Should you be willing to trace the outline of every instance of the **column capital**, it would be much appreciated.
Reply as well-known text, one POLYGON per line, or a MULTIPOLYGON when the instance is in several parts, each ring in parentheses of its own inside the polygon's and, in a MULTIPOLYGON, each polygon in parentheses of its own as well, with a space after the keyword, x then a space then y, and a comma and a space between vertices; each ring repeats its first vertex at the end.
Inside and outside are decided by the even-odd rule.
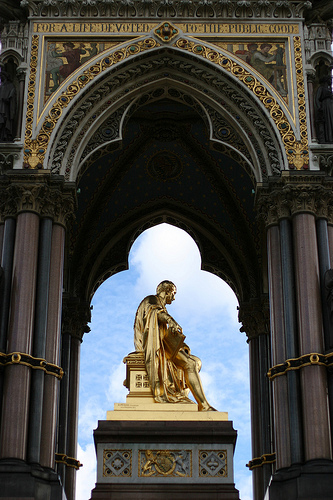
POLYGON ((62 334, 66 333, 82 342, 83 337, 84 333, 90 333, 90 328, 88 324, 91 320, 91 307, 89 303, 80 299, 81 298, 69 296, 66 293, 63 298, 62 323, 62 334))
POLYGON ((272 178, 265 184, 258 186, 256 197, 256 206, 259 218, 261 218, 266 226, 275 225, 283 218, 289 218, 299 213, 310 213, 320 218, 324 218, 328 219, 332 217, 333 209, 333 179, 319 173, 310 173, 306 175, 290 172, 287 172, 278 179, 272 178))
POLYGON ((23 174, 12 171, 5 174, 0 181, 0 220, 9 217, 15 217, 22 212, 32 212, 36 213, 42 217, 48 217, 52 218, 54 222, 65 226, 74 217, 74 213, 76 206, 76 191, 74 183, 65 183, 64 179, 60 176, 53 176, 49 173, 41 173, 37 174, 25 173, 23 174))
POLYGON ((259 299, 252 300, 248 302, 241 303, 239 307, 239 312, 238 319, 242 326, 240 329, 241 332, 245 332, 247 336, 247 341, 249 342, 253 339, 258 337, 261 335, 269 335, 270 330, 269 307, 269 303, 268 296, 264 296, 259 299))

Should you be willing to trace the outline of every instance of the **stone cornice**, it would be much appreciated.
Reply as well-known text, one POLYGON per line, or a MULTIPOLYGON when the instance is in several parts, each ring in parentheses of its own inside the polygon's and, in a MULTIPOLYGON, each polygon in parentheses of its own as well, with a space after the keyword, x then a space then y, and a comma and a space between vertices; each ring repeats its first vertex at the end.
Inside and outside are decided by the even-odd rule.
POLYGON ((53 221, 66 227, 67 223, 73 218, 76 205, 76 189, 74 184, 70 183, 65 183, 62 177, 58 176, 52 176, 48 173, 43 172, 36 174, 19 173, 16 171, 10 171, 0 178, 0 219, 3 220, 8 217, 15 217, 22 212, 32 212, 36 213, 42 217, 50 217, 53 221))
POLYGON ((220 18, 227 19, 247 19, 292 20, 302 20, 304 10, 311 9, 312 5, 310 1, 260 0, 70 0, 21 0, 21 7, 27 7, 31 17, 46 19, 52 17, 62 17, 85 19, 91 17, 95 19, 115 17, 120 18, 154 18, 158 19, 167 18, 173 19, 178 18, 196 19, 196 20, 220 18))
POLYGON ((325 218, 331 223, 333 215, 333 179, 326 176, 309 172, 308 175, 290 175, 286 172, 280 179, 272 179, 265 185, 258 186, 256 198, 256 206, 259 216, 267 227, 276 224, 283 218, 289 218, 300 213, 310 213, 319 218, 325 218))

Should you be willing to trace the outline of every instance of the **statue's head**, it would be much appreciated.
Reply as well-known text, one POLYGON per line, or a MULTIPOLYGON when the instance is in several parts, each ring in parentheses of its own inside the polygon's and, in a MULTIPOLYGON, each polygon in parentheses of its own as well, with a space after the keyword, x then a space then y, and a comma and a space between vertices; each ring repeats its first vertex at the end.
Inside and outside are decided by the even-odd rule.
POLYGON ((166 280, 164 280, 157 286, 156 291, 157 294, 161 293, 163 291, 167 292, 172 291, 177 291, 176 285, 170 281, 166 280))
POLYGON ((166 280, 164 280, 158 285, 156 290, 156 294, 162 296, 162 294, 165 298, 165 303, 170 304, 171 304, 174 299, 175 299, 175 295, 177 291, 175 284, 170 281, 166 280))

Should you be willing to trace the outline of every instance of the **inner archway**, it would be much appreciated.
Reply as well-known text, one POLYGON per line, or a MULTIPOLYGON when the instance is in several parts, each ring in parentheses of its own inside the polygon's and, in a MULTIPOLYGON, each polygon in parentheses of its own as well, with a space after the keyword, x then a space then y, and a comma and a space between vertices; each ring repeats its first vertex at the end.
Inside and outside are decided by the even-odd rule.
POLYGON ((178 288, 176 300, 168 310, 183 327, 192 352, 202 358, 203 366, 201 375, 208 400, 220 411, 227 411, 238 432, 234 465, 236 486, 245 500, 251 500, 251 474, 245 466, 251 453, 250 448, 250 428, 248 370, 248 350, 244 335, 240 334, 237 319, 237 299, 228 285, 216 276, 201 270, 201 259, 198 247, 187 233, 173 226, 162 224, 145 231, 135 240, 129 255, 129 271, 116 274, 102 284, 96 292, 92 301, 93 306, 91 332, 85 336, 82 347, 79 431, 79 458, 85 468, 77 476, 77 500, 86 500, 95 484, 95 453, 92 438, 92 429, 97 427, 97 419, 104 419, 107 410, 112 410, 114 402, 124 402, 127 391, 122 385, 125 374, 125 367, 122 362, 123 357, 133 350, 133 324, 136 308, 144 296, 155 292, 156 285, 163 279, 170 279, 176 283, 178 288))

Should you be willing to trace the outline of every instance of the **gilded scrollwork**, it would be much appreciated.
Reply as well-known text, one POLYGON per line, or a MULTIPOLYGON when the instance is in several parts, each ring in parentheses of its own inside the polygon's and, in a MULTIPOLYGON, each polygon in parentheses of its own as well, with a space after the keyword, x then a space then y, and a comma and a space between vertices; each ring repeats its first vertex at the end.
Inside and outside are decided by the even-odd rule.
POLYGON ((37 168, 42 166, 42 164, 45 152, 41 145, 36 141, 32 141, 32 134, 34 118, 34 105, 36 86, 36 78, 38 62, 38 55, 39 35, 33 35, 32 38, 30 64, 30 74, 28 83, 27 106, 26 119, 25 138, 24 159, 26 168, 37 168))
POLYGON ((28 168, 38 168, 43 162, 50 137, 59 119, 62 115, 63 111, 68 105, 90 81, 110 67, 136 54, 159 46, 158 42, 151 38, 132 42, 123 47, 111 52, 100 61, 91 66, 81 74, 67 86, 66 90, 60 95, 51 108, 48 114, 44 120, 36 139, 32 139, 33 105, 35 90, 35 84, 38 53, 38 35, 33 35, 33 41, 30 68, 30 77, 28 91, 28 108, 26 126, 26 135, 25 139, 24 160, 28 168))
POLYGON ((254 75, 227 56, 200 43, 181 38, 175 42, 175 46, 183 50, 186 50, 196 55, 204 58, 216 64, 229 72, 250 89, 254 94, 263 104, 268 111, 271 117, 275 123, 282 139, 290 167, 299 170, 303 168, 308 168, 309 160, 306 118, 303 72, 300 37, 294 37, 297 81, 300 125, 300 130, 301 140, 297 141, 291 126, 283 110, 277 101, 269 91, 254 75))

